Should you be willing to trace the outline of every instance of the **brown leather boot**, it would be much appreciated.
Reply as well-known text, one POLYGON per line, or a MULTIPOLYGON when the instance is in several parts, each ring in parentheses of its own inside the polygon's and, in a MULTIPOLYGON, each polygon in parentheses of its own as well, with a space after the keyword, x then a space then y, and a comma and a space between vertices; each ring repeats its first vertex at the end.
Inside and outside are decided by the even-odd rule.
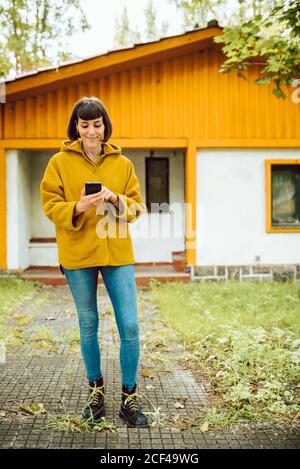
POLYGON ((104 395, 104 388, 103 377, 102 377, 94 381, 89 381, 90 395, 87 403, 82 412, 83 419, 91 419, 91 421, 97 421, 101 419, 101 418, 105 416, 104 395))

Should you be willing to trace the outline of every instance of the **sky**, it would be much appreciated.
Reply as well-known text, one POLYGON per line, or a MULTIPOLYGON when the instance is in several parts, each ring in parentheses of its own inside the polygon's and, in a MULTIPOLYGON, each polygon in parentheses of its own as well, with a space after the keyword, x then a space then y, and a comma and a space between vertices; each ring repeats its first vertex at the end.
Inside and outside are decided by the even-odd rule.
MULTIPOLYGON (((81 4, 86 16, 87 20, 90 25, 90 29, 84 32, 78 32, 70 37, 66 46, 66 50, 72 54, 71 61, 75 61, 92 56, 103 54, 114 48, 114 38, 116 18, 120 19, 124 6, 126 6, 128 14, 130 28, 145 33, 146 25, 144 12, 149 0, 81 0, 81 4)), ((160 29, 164 21, 167 21, 169 25, 167 36, 182 34, 184 31, 182 12, 176 8, 174 1, 166 0, 152 0, 156 13, 156 26, 160 29)), ((52 66, 58 66, 62 63, 56 59, 57 54, 55 42, 49 50, 52 61, 52 66)), ((230 11, 237 4, 238 0, 228 0, 226 3, 226 13, 230 15, 230 11)), ((12 69, 7 79, 14 79, 15 75, 12 69)))
MULTIPOLYGON (((85 57, 106 52, 114 47, 113 41, 114 37, 115 19, 117 16, 119 19, 124 6, 126 4, 131 29, 137 29, 144 32, 145 28, 145 18, 144 11, 149 0, 83 0, 82 4, 88 20, 91 26, 90 30, 83 33, 75 34, 70 38, 69 47, 70 52, 76 56, 85 57)), ((169 21, 168 35, 173 35, 183 33, 182 22, 182 14, 176 9, 175 5, 170 3, 169 0, 152 0, 156 11, 156 23, 160 28, 162 21, 169 21)))

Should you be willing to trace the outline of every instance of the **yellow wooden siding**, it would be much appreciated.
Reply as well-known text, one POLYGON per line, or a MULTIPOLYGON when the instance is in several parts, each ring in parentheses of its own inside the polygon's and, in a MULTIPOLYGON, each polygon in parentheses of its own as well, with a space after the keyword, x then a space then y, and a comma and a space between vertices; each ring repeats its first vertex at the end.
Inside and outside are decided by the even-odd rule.
POLYGON ((57 121, 55 117, 56 103, 56 93, 51 91, 52 92, 47 93, 46 98, 46 109, 45 120, 45 124, 47 131, 47 136, 50 135, 57 135, 57 121))
POLYGON ((258 68, 244 73, 249 77, 248 81, 242 80, 234 74, 223 74, 218 71, 222 63, 223 57, 216 47, 210 47, 164 61, 128 69, 104 76, 88 81, 83 76, 82 83, 75 85, 59 86, 56 91, 46 91, 33 97, 23 97, 14 101, 12 95, 4 107, 4 138, 64 138, 66 134, 66 125, 72 106, 77 99, 83 96, 95 95, 102 99, 109 111, 113 122, 113 138, 185 138, 217 140, 224 139, 271 139, 300 138, 300 106, 292 103, 290 96, 292 91, 288 89, 288 97, 285 101, 279 100, 272 95, 270 86, 258 86, 253 82, 258 68))
MULTIPOLYGON (((34 97, 28 97, 25 101, 25 133, 24 138, 36 138, 36 98, 34 97)), ((9 138, 13 138, 11 135, 9 138)), ((6 138, 8 138, 7 135, 6 138)))

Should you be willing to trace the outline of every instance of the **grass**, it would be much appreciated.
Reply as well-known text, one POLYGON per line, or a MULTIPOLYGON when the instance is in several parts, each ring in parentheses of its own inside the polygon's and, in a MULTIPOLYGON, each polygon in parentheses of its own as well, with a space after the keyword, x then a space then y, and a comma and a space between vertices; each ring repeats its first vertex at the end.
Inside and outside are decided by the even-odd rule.
MULTIPOLYGON (((43 325, 40 321, 39 316, 39 309, 42 309, 45 302, 49 299, 50 292, 44 289, 40 282, 28 281, 18 278, 8 278, 4 277, 0 279, 0 340, 4 341, 9 355, 14 355, 20 351, 21 347, 26 346, 30 346, 29 355, 37 355, 46 350, 57 352, 61 344, 66 345, 71 352, 79 352, 79 332, 78 327, 74 327, 68 330, 58 333, 54 322, 43 325), (26 305, 26 311, 22 313, 18 312, 18 308, 25 303, 26 305), (34 294, 38 291, 38 295, 34 294)), ((55 316, 51 319, 55 320, 55 316)))
POLYGON ((64 405, 62 399, 61 402, 64 408, 64 415, 56 415, 47 411, 42 403, 34 403, 30 406, 24 403, 20 404, 20 409, 27 415, 29 414, 34 416, 38 416, 42 414, 47 414, 47 420, 45 424, 42 428, 45 429, 49 429, 59 431, 64 431, 68 435, 69 431, 74 432, 89 433, 105 431, 114 432, 116 431, 116 426, 103 417, 99 421, 95 421, 91 416, 89 419, 83 419, 81 416, 68 412, 64 405))
POLYGON ((0 279, 0 315, 5 313, 13 308, 18 306, 26 300, 31 299, 37 288, 40 288, 40 283, 32 281, 28 282, 18 278, 8 278, 4 277, 0 279))
POLYGON ((20 314, 15 310, 26 301, 30 301, 34 296, 35 292, 41 288, 40 284, 37 282, 30 282, 17 278, 10 278, 4 277, 0 279, 0 340, 5 341, 5 345, 12 349, 17 349, 23 345, 25 340, 23 335, 24 329, 32 319, 32 315, 28 313, 24 314, 20 314))
POLYGON ((300 409, 299 387, 300 379, 300 286, 295 283, 257 282, 239 282, 232 280, 225 283, 173 283, 161 284, 155 281, 151 283, 152 300, 169 326, 177 330, 189 356, 198 371, 204 373, 213 391, 210 409, 201 409, 210 428, 227 428, 233 425, 250 422, 278 422, 299 423, 300 409))
POLYGON ((46 429, 52 429, 58 431, 64 431, 67 435, 69 431, 73 432, 86 433, 102 432, 103 431, 112 432, 116 432, 117 430, 115 425, 103 417, 97 422, 90 419, 86 420, 78 415, 65 412, 64 415, 60 416, 48 413, 48 417, 47 422, 43 428, 46 429))

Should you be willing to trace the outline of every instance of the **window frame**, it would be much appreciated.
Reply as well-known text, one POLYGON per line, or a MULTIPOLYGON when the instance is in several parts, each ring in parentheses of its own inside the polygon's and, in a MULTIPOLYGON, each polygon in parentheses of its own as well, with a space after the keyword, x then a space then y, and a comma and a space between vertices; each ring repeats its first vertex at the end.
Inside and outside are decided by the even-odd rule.
POLYGON ((165 160, 167 163, 167 178, 166 176, 167 181, 166 182, 167 186, 166 191, 167 189, 167 201, 159 203, 167 203, 169 208, 170 200, 170 191, 169 193, 170 185, 169 181, 170 175, 170 165, 169 158, 164 156, 160 157, 161 156, 150 156, 145 158, 146 166, 146 203, 147 209, 149 213, 169 213, 169 209, 162 212, 160 211, 151 211, 151 202, 149 205, 149 178, 150 176, 149 165, 151 161, 158 160, 165 160))
POLYGON ((266 231, 270 233, 296 232, 300 232, 300 227, 289 228, 279 227, 272 227, 272 186, 271 188, 272 181, 272 166, 277 165, 300 165, 300 159, 276 159, 274 160, 265 160, 265 173, 266 195, 266 231))

